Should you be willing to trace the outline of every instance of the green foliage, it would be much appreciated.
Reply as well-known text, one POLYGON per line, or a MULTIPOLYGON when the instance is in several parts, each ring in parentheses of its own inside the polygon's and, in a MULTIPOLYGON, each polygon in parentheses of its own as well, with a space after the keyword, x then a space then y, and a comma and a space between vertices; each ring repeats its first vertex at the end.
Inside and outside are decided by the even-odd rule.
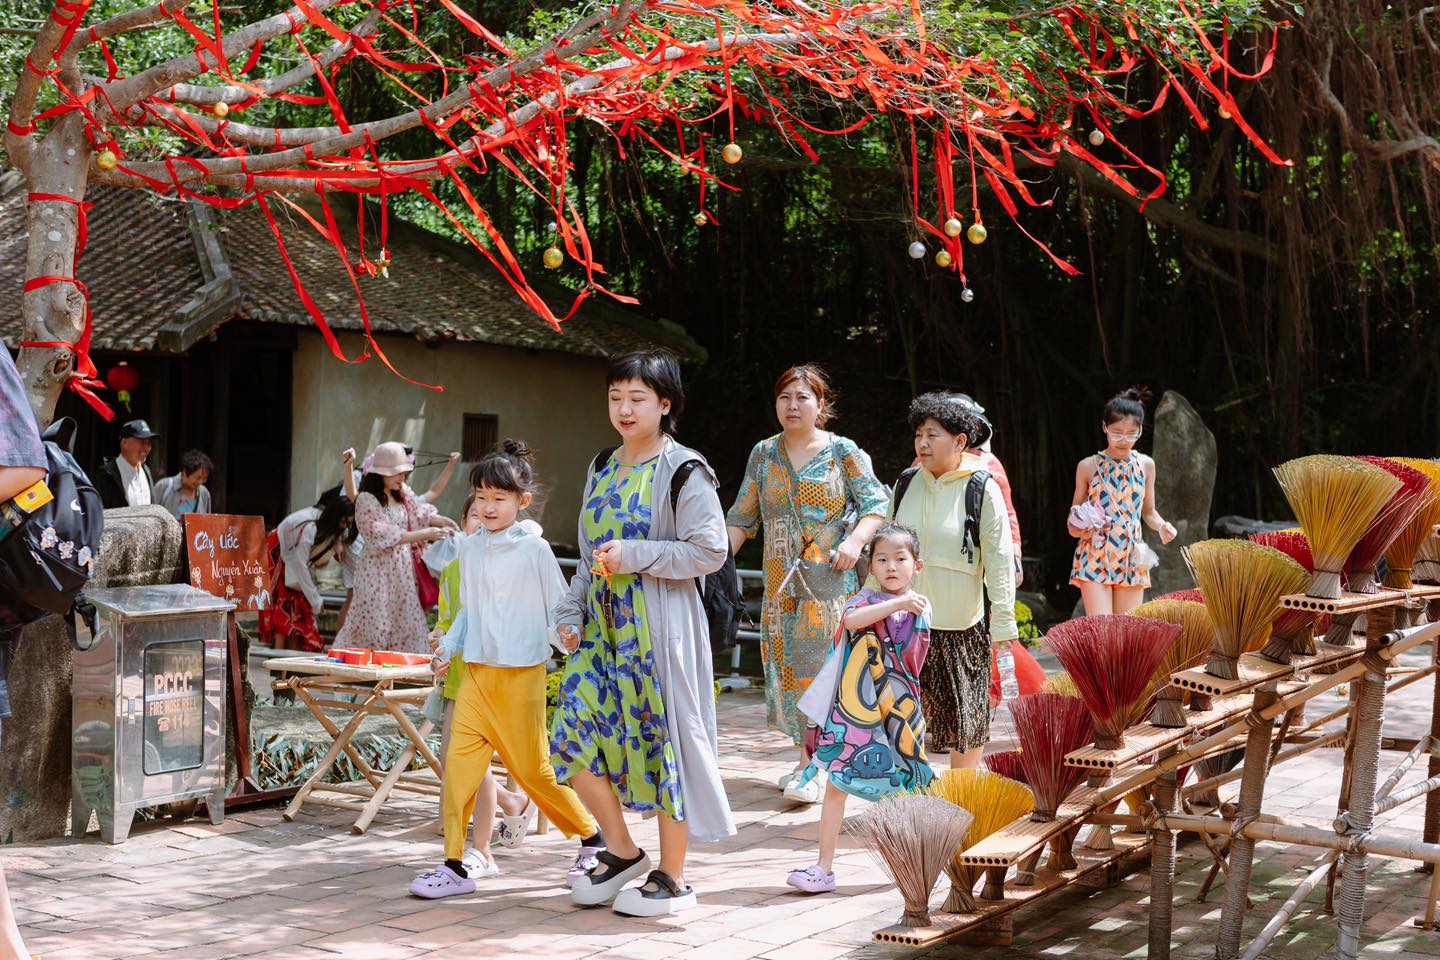
POLYGON ((1019 638, 1026 647, 1032 648, 1039 645, 1042 635, 1035 622, 1032 610, 1026 603, 1017 600, 1014 606, 1019 638))

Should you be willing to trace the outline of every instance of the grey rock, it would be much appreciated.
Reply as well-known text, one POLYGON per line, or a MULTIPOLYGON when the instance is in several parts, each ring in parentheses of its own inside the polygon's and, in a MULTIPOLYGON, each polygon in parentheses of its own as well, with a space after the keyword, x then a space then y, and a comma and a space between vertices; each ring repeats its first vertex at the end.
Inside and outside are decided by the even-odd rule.
MULTIPOLYGON (((8 673, 13 715, 0 726, 0 842, 40 840, 63 835, 67 831, 70 790, 71 651, 66 626, 59 616, 49 616, 24 628, 15 642, 8 673)), ((94 587, 138 585, 180 582, 183 576, 183 539, 180 525, 163 507, 151 506, 106 510, 104 533, 98 553, 94 587)))
POLYGON ((1152 587, 1146 594, 1151 597, 1194 586, 1181 553, 1183 546, 1209 537, 1210 513, 1218 461, 1216 440, 1200 416, 1183 396, 1173 391, 1165 391, 1155 415, 1153 457, 1156 468, 1156 505, 1161 514, 1177 527, 1177 536, 1169 545, 1161 545, 1157 534, 1145 528, 1145 538, 1161 559, 1151 574, 1152 587))
POLYGON ((1216 519, 1213 525, 1213 532, 1216 537, 1233 538, 1244 538, 1258 532, 1285 529, 1297 526, 1296 521, 1266 521, 1235 515, 1227 515, 1216 519))

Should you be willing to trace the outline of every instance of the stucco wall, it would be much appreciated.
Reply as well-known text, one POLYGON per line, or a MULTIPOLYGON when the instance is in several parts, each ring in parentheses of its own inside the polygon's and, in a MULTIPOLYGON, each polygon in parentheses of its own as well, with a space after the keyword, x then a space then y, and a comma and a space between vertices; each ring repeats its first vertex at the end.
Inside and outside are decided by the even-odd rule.
MULTIPOLYGON (((340 451, 352 445, 360 456, 380 442, 396 439, 422 451, 459 451, 464 413, 496 414, 500 437, 520 437, 535 449, 544 502, 538 520, 545 526, 547 538, 556 544, 573 544, 585 469, 594 453, 616 441, 607 416, 604 389, 604 360, 476 344, 451 343, 435 349, 408 338, 383 336, 378 341, 396 368, 413 379, 446 387, 442 393, 409 384, 386 369, 375 357, 356 365, 334 359, 318 332, 301 331, 294 359, 293 412, 293 451, 289 489, 291 510, 313 503, 322 490, 340 481, 340 451)), ((461 464, 438 506, 448 516, 457 517, 466 493, 469 465, 461 464)), ((411 482, 418 492, 426 490, 441 468, 418 469, 411 482)), ((347 357, 361 352, 358 337, 341 335, 347 357)))

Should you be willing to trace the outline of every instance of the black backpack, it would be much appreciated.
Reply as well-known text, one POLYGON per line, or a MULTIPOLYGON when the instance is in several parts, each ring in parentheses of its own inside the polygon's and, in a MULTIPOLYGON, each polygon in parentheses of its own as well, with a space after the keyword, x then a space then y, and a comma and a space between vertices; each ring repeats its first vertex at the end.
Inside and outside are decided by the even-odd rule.
POLYGON ((104 524, 103 505, 93 484, 72 455, 76 424, 72 419, 62 417, 42 435, 48 470, 45 480, 53 498, 30 513, 25 521, 0 542, 0 631, 19 627, 51 613, 67 615, 93 574, 104 524))
MULTIPOLYGON (((745 604, 734 556, 727 545, 727 552, 724 564, 720 569, 704 578, 704 585, 700 592, 710 631, 711 641, 725 647, 732 646, 737 642, 740 623, 745 614, 745 604)), ((676 510, 680 493, 693 470, 701 464, 702 460, 692 459, 683 463, 677 468, 670 485, 669 497, 672 514, 676 510)), ((618 447, 609 447, 600 451, 591 463, 592 473, 598 471, 618 447)))
MULTIPOLYGON (((967 484, 964 497, 965 519, 962 546, 968 560, 974 562, 975 551, 980 545, 980 520, 986 486, 991 476, 988 471, 979 470, 972 473, 967 484)), ((894 483, 892 517, 898 517, 900 504, 919 467, 911 467, 902 472, 894 483)))

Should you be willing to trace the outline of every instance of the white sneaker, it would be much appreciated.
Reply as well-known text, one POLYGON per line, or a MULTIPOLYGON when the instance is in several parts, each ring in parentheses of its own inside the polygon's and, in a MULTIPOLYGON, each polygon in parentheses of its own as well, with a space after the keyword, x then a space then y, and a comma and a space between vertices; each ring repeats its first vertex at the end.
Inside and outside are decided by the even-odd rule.
POLYGON ((815 777, 803 785, 798 786, 793 783, 787 784, 783 790, 783 796, 787 799, 800 804, 814 804, 820 801, 821 794, 819 777, 815 777))
POLYGON ((470 879, 484 879, 497 876, 502 872, 494 860, 487 857, 476 848, 470 847, 462 859, 462 863, 470 879))
POLYGON ((788 788, 789 785, 805 768, 807 762, 802 760, 789 772, 779 778, 777 782, 777 787, 783 791, 788 788))

